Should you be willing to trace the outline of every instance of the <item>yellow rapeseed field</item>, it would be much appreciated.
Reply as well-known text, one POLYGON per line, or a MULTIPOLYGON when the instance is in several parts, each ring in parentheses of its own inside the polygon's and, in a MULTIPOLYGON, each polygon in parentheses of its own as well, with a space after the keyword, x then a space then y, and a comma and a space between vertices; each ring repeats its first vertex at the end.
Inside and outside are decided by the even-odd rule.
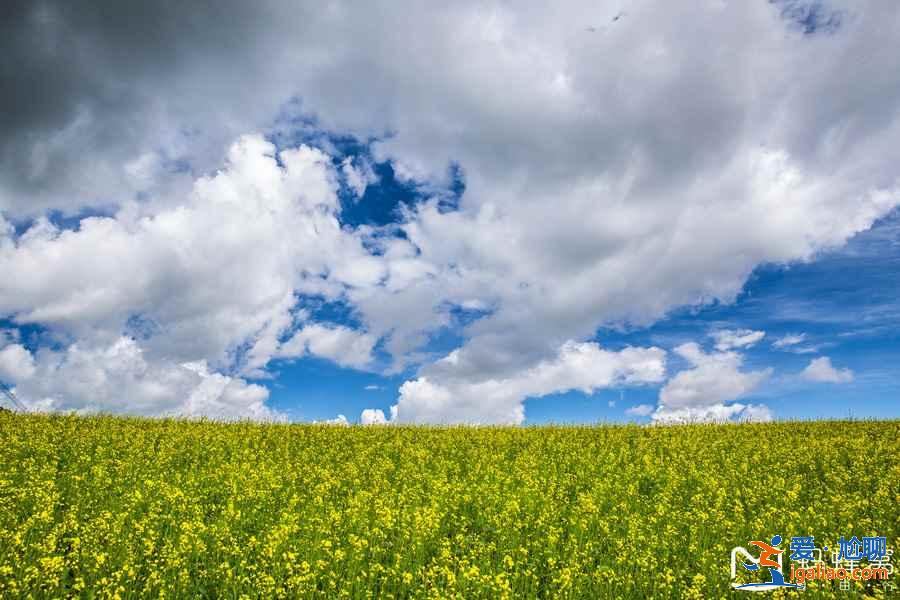
MULTIPOLYGON (((658 427, 618 426, 509 428, 347 427, 129 419, 108 417, 26 416, 4 413, 0 417, 0 594, 4 597, 188 598, 325 597, 372 598, 720 598, 738 595, 730 591, 730 549, 773 536, 814 535, 817 542, 834 545, 840 536, 887 536, 889 546, 897 546, 900 511, 900 422, 826 422, 658 427)), ((813 598, 884 594, 880 583, 842 593, 834 582, 814 583, 804 592, 786 594, 813 598)))

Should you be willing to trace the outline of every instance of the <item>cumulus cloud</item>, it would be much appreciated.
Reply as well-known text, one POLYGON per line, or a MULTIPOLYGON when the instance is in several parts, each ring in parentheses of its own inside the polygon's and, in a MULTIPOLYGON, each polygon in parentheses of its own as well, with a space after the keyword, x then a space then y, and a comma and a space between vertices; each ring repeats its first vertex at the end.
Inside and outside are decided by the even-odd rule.
POLYGON ((850 368, 838 369, 833 366, 829 357, 825 356, 811 360, 809 364, 801 373, 801 377, 809 381, 817 382, 838 383, 848 383, 854 381, 854 374, 850 368))
POLYGON ((567 351, 566 340, 589 341, 604 324, 650 324, 678 306, 733 301, 757 264, 810 260, 822 249, 841 245, 898 205, 900 61, 893 49, 900 22, 891 2, 846 6, 848 17, 826 35, 794 30, 789 15, 772 3, 637 5, 600 35, 584 33, 584 21, 609 20, 619 8, 584 2, 561 6, 460 2, 436 10, 416 3, 328 4, 225 2, 211 19, 202 6, 153 5, 137 11, 119 2, 81 6, 52 0, 10 5, 3 54, 27 76, 8 71, 0 119, 0 316, 45 327, 84 348, 110 348, 121 335, 134 335, 145 363, 161 368, 205 359, 209 373, 229 377, 263 376, 272 358, 313 354, 353 367, 369 368, 373 347, 383 348, 393 372, 415 369, 397 404, 412 419, 519 422, 522 396, 567 387, 524 383, 567 351), (346 157, 323 129, 361 146, 427 197, 387 230, 342 226, 339 192, 345 186, 358 196, 373 183, 368 158, 346 157), (453 309, 483 306, 483 315, 456 331, 463 341, 452 360, 432 362, 424 347, 432 333, 453 326, 453 309), (360 327, 296 318, 297 299, 305 294, 347 303, 360 327), (106 214, 80 220, 77 229, 60 229, 46 217, 48 209, 106 214), (465 192, 451 210, 443 201, 451 164, 465 177, 465 192), (285 147, 281 154, 260 135, 240 136, 261 130, 285 147), (491 389, 483 403, 471 393, 478 385, 491 389), (122 30, 154 33, 122 37, 122 30), (296 142, 310 137, 321 149, 296 142))
POLYGON ((33 356, 22 344, 10 344, 0 348, 0 381, 7 381, 15 383, 29 379, 34 373, 36 369, 33 356))
POLYGON ((391 418, 387 419, 382 409, 374 409, 368 408, 363 410, 360 416, 360 424, 365 425, 385 425, 393 423, 396 418, 396 409, 394 406, 391 410, 391 418))
MULTIPOLYGON (((344 327, 307 323, 282 343, 279 339, 294 328, 295 295, 306 290, 327 297, 338 297, 346 287, 370 285, 381 277, 381 267, 356 237, 342 230, 335 215, 339 208, 332 169, 324 153, 304 146, 281 152, 276 159, 274 147, 259 136, 245 136, 232 145, 225 169, 198 180, 183 204, 143 216, 140 206, 125 205, 115 216, 83 218, 77 230, 61 230, 42 217, 18 237, 8 231, 0 240, 0 267, 7 275, 0 284, 0 311, 20 323, 41 323, 80 342, 75 351, 81 355, 85 348, 121 348, 113 342, 128 331, 140 339, 127 347, 167 376, 177 372, 184 379, 181 363, 205 361, 211 371, 194 373, 206 379, 204 390, 216 387, 229 378, 214 371, 235 371, 258 375, 272 358, 296 357, 308 353, 354 367, 367 364, 376 338, 344 327)), ((139 390, 119 389, 122 403, 134 395, 134 412, 153 412, 139 390)), ((19 369, 28 368, 20 349, 11 346, 4 355, 9 370, 15 358, 19 369)), ((87 407, 96 404, 87 393, 77 395, 87 407)), ((176 402, 184 400, 187 387, 178 385, 176 402)), ((72 394, 53 405, 71 407, 72 394)), ((172 409, 160 395, 158 412, 172 409)), ((249 411, 261 399, 251 393, 249 411)), ((238 399, 236 383, 225 390, 238 399)), ((185 408, 189 414, 213 410, 185 408)), ((128 377, 121 383, 138 383, 128 377)))
POLYGON ((649 404, 640 404, 631 407, 625 410, 625 414, 633 416, 637 416, 644 417, 651 415, 654 411, 655 407, 649 404))
POLYGON ((772 374, 772 369, 746 372, 741 370, 743 359, 740 354, 732 351, 704 353, 698 344, 691 342, 676 347, 674 351, 691 364, 690 368, 679 372, 667 382, 660 392, 659 405, 653 415, 653 419, 660 422, 717 421, 739 418, 759 418, 768 414, 763 407, 749 407, 734 401, 753 391, 772 374))
POLYGON ((281 344, 276 356, 280 358, 294 358, 303 356, 307 353, 319 357, 329 359, 342 366, 361 368, 369 364, 372 360, 372 350, 377 340, 372 336, 344 326, 328 326, 317 324, 310 324, 296 331, 288 340, 281 344))
MULTIPOLYGON (((400 397, 396 406, 398 421, 405 422, 477 423, 521 423, 525 418, 523 402, 526 398, 573 390, 591 393, 597 389, 620 385, 635 385, 662 381, 665 375, 665 352, 658 348, 626 348, 617 352, 601 349, 597 344, 568 342, 562 346, 557 356, 511 377, 476 381, 443 377, 437 380, 422 377, 404 383, 400 388, 400 397)), ((457 353, 452 353, 442 361, 451 363, 457 360, 457 353)))
MULTIPOLYGON (((140 215, 140 207, 127 205, 116 216, 83 218, 77 230, 60 230, 42 218, 20 236, 0 238, 0 269, 8 275, 0 284, 0 312, 11 316, 19 323, 42 323, 80 337, 100 332, 120 332, 139 315, 149 347, 186 360, 206 358, 220 365, 231 361, 236 345, 254 341, 246 359, 252 367, 262 366, 274 353, 279 335, 289 328, 296 293, 307 288, 320 294, 339 294, 343 286, 369 285, 382 275, 378 261, 366 253, 360 241, 342 230, 335 215, 339 207, 328 161, 320 151, 305 147, 280 152, 277 163, 274 147, 258 136, 246 136, 232 146, 225 169, 196 181, 193 191, 181 205, 150 215, 140 215), (328 272, 328 284, 322 283, 322 274, 328 272)), ((319 328, 312 331, 309 347, 331 352, 328 331, 319 328)))
POLYGON ((100 412, 222 418, 250 418, 260 420, 282 420, 283 416, 264 405, 269 393, 264 387, 248 383, 242 379, 211 372, 203 361, 181 364, 163 360, 148 361, 136 342, 128 338, 121 338, 106 346, 92 346, 76 343, 63 350, 42 349, 30 359, 31 369, 19 372, 13 379, 19 399, 31 410, 53 410, 87 412, 100 412))
POLYGON ((322 423, 329 425, 344 426, 349 426, 350 424, 346 416, 342 414, 338 414, 336 418, 326 420, 322 423))
POLYGON ((736 330, 720 330, 712 332, 711 335, 715 341, 715 348, 720 351, 749 347, 753 346, 765 336, 765 332, 745 329, 740 329, 736 330))

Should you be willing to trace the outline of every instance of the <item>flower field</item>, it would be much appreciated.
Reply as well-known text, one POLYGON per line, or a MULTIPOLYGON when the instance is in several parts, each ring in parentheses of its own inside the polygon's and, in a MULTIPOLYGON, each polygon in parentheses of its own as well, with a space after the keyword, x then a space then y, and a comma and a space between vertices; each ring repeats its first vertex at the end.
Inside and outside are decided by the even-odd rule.
MULTIPOLYGON (((730 548, 773 536, 814 535, 817 542, 835 545, 839 536, 885 536, 894 548, 900 534, 900 422, 819 422, 661 427, 616 426, 512 428, 343 427, 58 416, 24 416, 0 413, 0 597, 192 598, 299 597, 403 598, 526 598, 731 597, 730 548)), ((783 596, 852 597, 834 582, 813 582, 807 590, 783 596)), ((882 595, 882 585, 856 583, 856 595, 882 595)))

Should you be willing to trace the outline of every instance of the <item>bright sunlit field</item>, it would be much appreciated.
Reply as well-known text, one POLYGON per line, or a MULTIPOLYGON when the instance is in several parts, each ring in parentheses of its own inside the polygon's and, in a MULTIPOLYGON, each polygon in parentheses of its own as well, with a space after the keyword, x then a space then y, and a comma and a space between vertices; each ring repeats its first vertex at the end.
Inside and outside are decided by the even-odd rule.
MULTIPOLYGON (((814 535, 817 541, 834 544, 839 536, 886 536, 892 547, 900 533, 900 422, 828 422, 658 427, 618 426, 506 428, 344 427, 0 414, 0 597, 101 597, 235 598, 244 597, 669 598, 730 596, 730 549, 773 536, 814 535)), ((802 595, 850 597, 832 582, 816 583, 802 595)), ((881 594, 881 586, 858 584, 857 594, 881 594)))

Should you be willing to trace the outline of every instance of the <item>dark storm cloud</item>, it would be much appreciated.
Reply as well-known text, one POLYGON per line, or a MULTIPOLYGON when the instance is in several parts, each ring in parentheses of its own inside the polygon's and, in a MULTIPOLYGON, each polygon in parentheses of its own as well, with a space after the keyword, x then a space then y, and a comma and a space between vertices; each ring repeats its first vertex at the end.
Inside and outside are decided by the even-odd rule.
POLYGON ((36 213, 47 207, 72 210, 83 204, 114 202, 113 196, 140 188, 141 182, 122 173, 121 166, 149 151, 177 152, 193 135, 223 146, 233 134, 227 124, 231 119, 251 128, 283 100, 281 96, 249 98, 251 91, 241 89, 249 74, 258 72, 269 53, 264 43, 266 30, 272 23, 301 22, 303 17, 301 9, 277 14, 254 3, 236 2, 13 2, 4 3, 0 36, 0 79, 3 91, 0 100, 0 209, 17 214, 36 213), (221 103, 212 103, 217 94, 224 99, 221 103))

